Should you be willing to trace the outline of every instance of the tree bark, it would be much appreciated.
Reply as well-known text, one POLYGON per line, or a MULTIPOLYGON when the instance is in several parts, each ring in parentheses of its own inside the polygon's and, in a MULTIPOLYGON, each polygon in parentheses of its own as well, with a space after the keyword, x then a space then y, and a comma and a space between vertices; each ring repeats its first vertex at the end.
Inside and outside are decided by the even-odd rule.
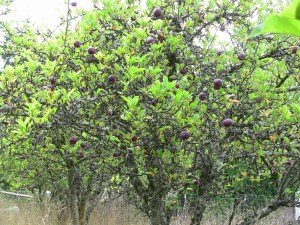
POLYGON ((201 170, 199 178, 199 188, 197 191, 197 198, 193 205, 194 206, 194 210, 191 221, 190 225, 196 225, 200 224, 203 218, 203 215, 206 209, 207 202, 209 199, 209 191, 211 191, 212 184, 214 181, 215 176, 215 172, 213 168, 213 162, 209 155, 205 154, 202 152, 200 156, 199 162, 200 162, 198 166, 201 170))
POLYGON ((76 186, 74 181, 75 179, 75 171, 71 169, 70 169, 69 173, 68 182, 70 194, 70 209, 72 221, 73 225, 79 225, 79 221, 78 206, 78 201, 76 193, 76 186))
POLYGON ((164 207, 164 203, 163 203, 162 199, 156 199, 152 201, 151 200, 150 207, 149 218, 151 222, 151 225, 168 225, 170 224, 171 216, 166 212, 166 207, 164 207))
POLYGON ((78 203, 79 203, 78 207, 79 223, 81 225, 86 225, 88 224, 86 211, 86 203, 85 199, 81 199, 78 203))
POLYGON ((194 211, 193 214, 190 225, 199 225, 203 218, 203 215, 206 209, 206 204, 205 199, 204 199, 200 197, 201 198, 197 198, 194 211))
POLYGON ((79 219, 77 203, 77 198, 75 194, 75 190, 71 190, 70 197, 70 206, 71 216, 73 224, 74 225, 79 225, 79 219))
POLYGON ((266 207, 260 210, 251 216, 248 217, 239 222, 237 225, 250 225, 255 223, 259 220, 267 216, 278 209, 279 207, 286 206, 290 206, 291 202, 290 200, 286 199, 282 200, 277 200, 272 203, 266 207))

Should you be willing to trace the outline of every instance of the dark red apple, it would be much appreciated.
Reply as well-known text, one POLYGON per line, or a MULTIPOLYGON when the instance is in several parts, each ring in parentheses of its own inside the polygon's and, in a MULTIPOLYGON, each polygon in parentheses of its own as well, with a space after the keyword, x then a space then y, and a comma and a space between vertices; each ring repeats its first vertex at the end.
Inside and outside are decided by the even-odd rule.
POLYGON ((188 140, 186 139, 190 138, 191 134, 187 131, 182 131, 180 134, 180 138, 184 140, 188 140))
POLYGON ((214 79, 214 89, 217 90, 218 90, 222 87, 223 83, 221 79, 217 78, 218 79, 214 79))
POLYGON ((225 26, 223 25, 220 26, 220 31, 223 32, 226 30, 225 26))
POLYGON ((146 43, 146 44, 150 44, 154 42, 156 40, 151 36, 147 38, 146 43))
POLYGON ((297 46, 293 46, 291 50, 291 52, 292 54, 296 54, 298 47, 297 46))
POLYGON ((185 68, 181 68, 179 72, 180 72, 180 74, 184 75, 185 73, 186 75, 187 71, 185 68))
POLYGON ((53 85, 56 83, 56 78, 52 76, 52 77, 49 78, 50 83, 53 85))
POLYGON ((162 11, 160 7, 158 7, 154 9, 153 14, 154 17, 158 18, 162 16, 162 11))
POLYGON ((198 186, 200 183, 198 180, 195 180, 194 183, 194 185, 198 186))
POLYGON ((134 136, 130 139, 134 142, 136 142, 138 138, 136 137, 138 136, 134 136))
POLYGON ((200 100, 205 100, 207 96, 208 95, 204 92, 200 92, 199 97, 200 100))
POLYGON ((88 47, 88 53, 92 55, 92 54, 96 54, 96 49, 94 47, 90 47, 89 49, 88 47))
POLYGON ((223 55, 223 51, 218 51, 217 54, 219 57, 222 53, 223 55))
POLYGON ((81 42, 79 41, 75 41, 74 43, 74 47, 79 48, 81 46, 81 42))
POLYGON ((233 123, 232 119, 227 118, 227 120, 226 118, 223 122, 223 126, 228 127, 230 127, 233 123))
POLYGON ((237 57, 238 57, 238 59, 242 61, 243 60, 245 60, 245 55, 243 53, 239 53, 237 57))
POLYGON ((81 148, 87 148, 87 144, 86 143, 82 143, 80 144, 81 148))
POLYGON ((292 165, 292 163, 289 159, 288 161, 287 159, 286 164, 288 167, 292 165))
POLYGON ((108 80, 110 83, 115 83, 116 80, 114 76, 113 75, 109 75, 108 80))
POLYGON ((75 145, 77 141, 77 138, 73 136, 69 138, 69 142, 71 145, 75 145))
POLYGON ((175 86, 177 89, 181 86, 177 83, 176 82, 175 86))
POLYGON ((118 152, 114 152, 113 155, 113 157, 119 157, 121 154, 118 152))
POLYGON ((154 106, 156 106, 158 102, 157 99, 152 99, 151 104, 154 106))
POLYGON ((71 2, 71 6, 76 7, 77 6, 77 2, 71 2))

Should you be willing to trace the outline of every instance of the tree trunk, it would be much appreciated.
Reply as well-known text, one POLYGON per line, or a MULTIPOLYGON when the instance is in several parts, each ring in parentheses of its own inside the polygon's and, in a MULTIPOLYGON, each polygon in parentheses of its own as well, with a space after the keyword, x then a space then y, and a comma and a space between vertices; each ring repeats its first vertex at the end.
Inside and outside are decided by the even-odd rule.
POLYGON ((200 197, 198 198, 197 198, 194 211, 193 210, 193 214, 190 225, 199 225, 203 218, 203 214, 204 214, 206 208, 206 204, 205 199, 204 199, 200 197))
POLYGON ((171 216, 172 215, 167 212, 166 211, 166 207, 164 207, 164 204, 162 199, 156 199, 152 201, 151 201, 149 209, 150 210, 149 214, 149 218, 151 222, 151 225, 168 225, 170 224, 171 216))
POLYGON ((73 225, 79 225, 78 201, 76 188, 75 175, 75 171, 72 169, 69 170, 68 179, 69 190, 70 206, 69 204, 71 215, 73 225))
POLYGON ((81 199, 78 203, 79 203, 78 208, 79 220, 79 224, 82 225, 88 225, 86 210, 86 203, 85 199, 81 199))
MULTIPOLYGON (((213 167, 214 163, 209 154, 204 153, 204 151, 201 151, 196 165, 200 170, 199 179, 199 186, 197 192, 196 200, 194 201, 192 205, 194 209, 190 225, 199 225, 201 222, 203 218, 204 213, 206 209, 207 202, 209 199, 209 193, 212 189, 212 185, 214 181, 215 177, 215 172, 213 167)), ((210 148, 213 149, 213 147, 210 148)))
POLYGON ((72 190, 75 188, 71 188, 70 199, 70 206, 71 216, 73 224, 74 225, 79 225, 79 217, 78 213, 77 198, 75 194, 75 190, 72 190))
POLYGON ((151 225, 168 225, 170 224, 170 220, 163 214, 165 213, 155 212, 151 212, 150 217, 151 225))

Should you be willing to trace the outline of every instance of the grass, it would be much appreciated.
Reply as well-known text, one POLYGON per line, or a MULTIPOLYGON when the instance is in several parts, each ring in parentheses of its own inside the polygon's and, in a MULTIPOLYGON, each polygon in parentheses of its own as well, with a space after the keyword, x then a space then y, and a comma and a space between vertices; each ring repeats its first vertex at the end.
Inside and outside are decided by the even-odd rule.
MULTIPOLYGON (((50 205, 42 212, 38 204, 31 200, 26 200, 13 197, 15 198, 0 198, 0 209, 14 206, 18 206, 20 209, 20 213, 10 212, 0 212, 0 225, 57 225, 59 224, 55 214, 55 209, 54 205, 50 205)), ((138 213, 131 207, 121 200, 117 200, 114 202, 99 206, 98 206, 92 215, 90 225, 150 225, 149 220, 140 213, 138 213)), ((282 208, 257 223, 257 225, 284 225, 289 224, 293 217, 293 209, 289 208, 282 208)), ((217 214, 212 208, 208 208, 204 218, 203 225, 219 225, 228 224, 229 212, 228 210, 219 210, 217 214)), ((187 212, 180 216, 172 219, 172 225, 189 225, 189 219, 187 212)), ((62 224, 67 225, 71 225, 70 217, 62 224)), ((241 217, 237 216, 234 220, 232 224, 235 224, 241 217)))

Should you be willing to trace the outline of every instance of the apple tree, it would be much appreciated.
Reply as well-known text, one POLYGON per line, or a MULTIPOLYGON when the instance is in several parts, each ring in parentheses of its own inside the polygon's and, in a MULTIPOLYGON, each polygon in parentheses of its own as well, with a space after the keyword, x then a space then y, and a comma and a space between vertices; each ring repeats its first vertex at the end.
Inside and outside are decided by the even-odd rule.
MULTIPOLYGON (((71 51, 75 51, 75 46, 68 43, 66 39, 61 39, 61 35, 66 38, 69 34, 69 28, 52 36, 51 30, 41 34, 36 30, 25 24, 17 28, 13 28, 3 22, 3 30, 7 36, 1 47, 6 66, 1 73, 1 84, 4 91, 1 94, 1 144, 2 148, 1 165, 7 182, 14 188, 26 188, 34 192, 38 189, 38 197, 40 201, 44 201, 43 196, 46 190, 51 191, 51 197, 54 201, 63 203, 69 210, 74 224, 87 224, 93 210, 100 201, 104 193, 112 190, 118 180, 111 180, 113 171, 109 171, 102 156, 103 149, 111 148, 111 143, 102 140, 108 130, 100 128, 102 123, 100 118, 107 113, 107 108, 99 108, 94 116, 95 122, 89 114, 95 107, 95 101, 85 101, 86 98, 93 98, 80 86, 71 82, 74 78, 71 72, 74 68, 72 62, 66 57, 71 51), (61 69, 66 71, 65 77, 59 75, 61 69), (69 61, 67 65, 65 60, 69 61)), ((72 12, 69 5, 68 18, 62 25, 68 27, 73 19, 69 18, 72 12)), ((108 152, 109 156, 108 161, 113 160, 113 154, 108 152)), ((60 220, 64 221, 63 214, 59 213, 60 220)))

